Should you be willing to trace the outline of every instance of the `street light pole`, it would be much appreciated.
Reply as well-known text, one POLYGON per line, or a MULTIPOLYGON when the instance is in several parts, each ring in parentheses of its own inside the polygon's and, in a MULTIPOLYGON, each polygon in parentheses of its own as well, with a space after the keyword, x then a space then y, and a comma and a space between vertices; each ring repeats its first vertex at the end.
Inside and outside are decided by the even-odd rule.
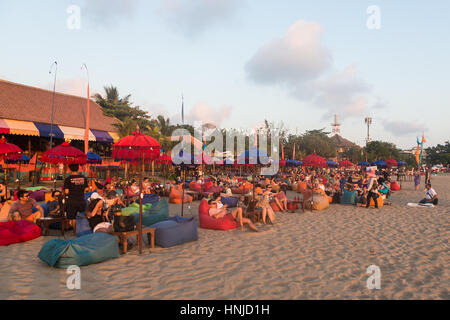
POLYGON ((51 66, 49 73, 50 75, 52 72, 53 66, 55 66, 54 83, 53 92, 52 103, 51 116, 51 120, 50 135, 49 133, 50 139, 50 150, 52 147, 54 133, 53 135, 54 114, 54 107, 55 93, 56 85, 57 67, 57 62, 55 61, 51 66))

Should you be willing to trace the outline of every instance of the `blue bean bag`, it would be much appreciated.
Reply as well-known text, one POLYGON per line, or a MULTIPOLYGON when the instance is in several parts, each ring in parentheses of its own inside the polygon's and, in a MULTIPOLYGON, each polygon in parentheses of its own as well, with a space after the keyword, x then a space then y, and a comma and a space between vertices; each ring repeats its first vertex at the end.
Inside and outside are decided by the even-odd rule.
MULTIPOLYGON (((169 218, 169 207, 168 203, 166 199, 161 199, 160 201, 155 204, 151 206, 150 210, 143 212, 142 217, 143 226, 149 226, 158 222, 166 220, 169 218)), ((139 222, 139 212, 131 214, 135 218, 135 223, 138 224, 139 222)))
POLYGON ((164 221, 151 225, 152 228, 156 228, 155 233, 155 244, 165 248, 174 246, 185 243, 190 241, 194 241, 198 240, 197 223, 193 217, 187 218, 176 216, 177 217, 172 217, 168 220, 164 221))
POLYGON ((228 206, 228 208, 236 207, 238 203, 238 198, 236 197, 221 197, 221 203, 228 206))
POLYGON ((93 233, 91 228, 90 227, 88 220, 86 217, 85 213, 84 212, 82 213, 78 213, 76 217, 76 235, 77 237, 81 237, 93 233))
MULTIPOLYGON (((144 204, 149 204, 149 203, 153 205, 154 204, 156 204, 159 200, 159 196, 155 194, 144 194, 144 196, 142 202, 144 204)), ((137 202, 138 204, 138 201, 137 202)))
POLYGON ((72 265, 83 266, 100 262, 119 257, 119 249, 117 237, 106 233, 99 232, 71 240, 53 239, 44 244, 39 253, 38 257, 52 267, 62 268, 66 268, 72 265))
POLYGON ((356 192, 357 191, 352 191, 344 190, 344 194, 341 196, 340 203, 343 204, 349 204, 356 205, 357 201, 358 203, 358 198, 356 192))

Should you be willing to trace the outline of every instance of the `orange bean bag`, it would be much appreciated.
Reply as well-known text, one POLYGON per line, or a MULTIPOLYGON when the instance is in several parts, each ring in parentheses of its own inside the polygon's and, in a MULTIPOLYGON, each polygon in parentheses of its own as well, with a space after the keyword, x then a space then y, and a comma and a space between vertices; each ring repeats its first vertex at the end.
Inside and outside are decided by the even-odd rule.
POLYGON ((195 181, 191 181, 189 185, 189 190, 191 191, 195 191, 194 188, 194 187, 196 183, 195 181))
POLYGON ((314 195, 308 198, 305 204, 306 209, 318 210, 319 211, 329 208, 330 203, 329 202, 328 196, 321 194, 314 194, 314 195), (313 201, 312 205, 311 206, 311 201, 313 201))
MULTIPOLYGON (((183 196, 182 191, 180 191, 178 187, 173 187, 169 195, 169 203, 180 204, 182 203, 183 196)), ((190 196, 186 194, 184 196, 184 203, 191 203, 193 200, 194 199, 190 196)))
POLYGON ((292 184, 291 187, 292 192, 293 191, 297 191, 298 185, 296 184, 292 184))
POLYGON ((297 186, 297 190, 300 194, 301 193, 307 190, 307 186, 306 182, 302 182, 298 184, 297 186))
POLYGON ((331 204, 333 200, 333 198, 329 196, 328 197, 329 203, 331 204))
MULTIPOLYGON (((384 203, 382 198, 380 194, 379 193, 379 197, 377 199, 378 207, 382 207, 384 203)), ((373 199, 371 198, 370 202, 370 206, 374 207, 375 205, 373 199)))

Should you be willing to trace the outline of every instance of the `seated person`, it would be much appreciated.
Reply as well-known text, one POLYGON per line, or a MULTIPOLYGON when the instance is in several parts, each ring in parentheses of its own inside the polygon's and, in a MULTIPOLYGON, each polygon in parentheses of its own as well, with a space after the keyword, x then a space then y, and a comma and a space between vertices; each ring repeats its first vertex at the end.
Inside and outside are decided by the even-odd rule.
POLYGON ((5 185, 0 183, 0 203, 2 204, 8 200, 12 199, 11 198, 11 196, 10 192, 7 192, 7 189, 5 185))
POLYGON ((109 183, 107 183, 105 187, 104 195, 107 206, 108 207, 117 206, 126 207, 125 205, 116 191, 116 190, 113 184, 109 183))
POLYGON ((250 219, 246 218, 243 218, 242 213, 243 213, 242 208, 237 208, 234 210, 230 212, 227 210, 227 206, 222 204, 218 201, 212 199, 208 201, 209 206, 210 204, 209 214, 212 218, 219 219, 224 217, 225 215, 230 214, 232 215, 233 219, 239 223, 242 230, 244 224, 247 224, 251 230, 255 231, 259 231, 257 227, 252 223, 250 219))
POLYGON ((100 223, 109 221, 108 215, 109 209, 105 210, 105 202, 103 198, 101 198, 99 194, 93 193, 90 198, 89 202, 86 209, 86 217, 92 230, 100 223))
POLYGON ((9 213, 9 219, 14 221, 23 220, 27 220, 31 222, 35 223, 38 218, 44 217, 44 213, 43 208, 39 206, 35 200, 29 198, 29 192, 24 190, 19 190, 17 194, 19 200, 13 203, 10 208, 9 213))
POLYGON ((425 198, 420 201, 419 203, 423 204, 430 203, 437 205, 438 203, 438 197, 436 192, 432 187, 430 183, 429 183, 425 185, 427 186, 426 187, 425 192, 426 190, 425 198))
POLYGON ((47 207, 49 214, 50 217, 62 217, 64 214, 62 210, 63 205, 62 204, 62 193, 58 190, 56 190, 52 192, 52 198, 53 200, 47 202, 47 207))
MULTIPOLYGON (((270 204, 270 202, 275 199, 274 198, 271 191, 271 187, 272 186, 268 185, 266 191, 264 191, 262 195, 258 196, 258 201, 256 205, 257 208, 261 208, 262 210, 262 219, 264 224, 266 224, 266 216, 268 216, 271 223, 273 224, 275 219, 275 214, 270 204)), ((281 207, 278 201, 278 205, 281 207)))
POLYGON ((390 182, 388 181, 384 181, 383 184, 378 187, 378 191, 382 194, 386 195, 387 198, 390 198, 391 193, 390 186, 390 182))

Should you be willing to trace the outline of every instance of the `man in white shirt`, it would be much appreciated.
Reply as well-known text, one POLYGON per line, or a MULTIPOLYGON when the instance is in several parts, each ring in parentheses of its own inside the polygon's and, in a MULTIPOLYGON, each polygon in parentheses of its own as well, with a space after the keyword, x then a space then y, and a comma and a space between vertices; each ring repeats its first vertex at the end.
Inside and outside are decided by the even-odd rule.
POLYGON ((427 185, 426 183, 426 189, 425 198, 420 201, 419 203, 425 204, 426 203, 432 203, 435 205, 439 204, 438 203, 438 197, 436 191, 430 186, 432 185, 428 183, 427 185))

